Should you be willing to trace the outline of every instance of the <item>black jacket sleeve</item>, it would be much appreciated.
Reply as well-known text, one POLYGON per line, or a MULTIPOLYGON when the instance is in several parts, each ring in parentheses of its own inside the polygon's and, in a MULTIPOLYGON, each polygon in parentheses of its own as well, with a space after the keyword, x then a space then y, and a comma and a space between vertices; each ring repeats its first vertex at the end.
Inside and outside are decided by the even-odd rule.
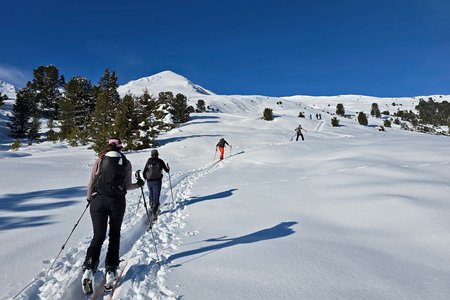
POLYGON ((160 163, 163 169, 167 172, 169 172, 169 168, 167 168, 167 166, 165 162, 161 159, 160 158, 160 163))
POLYGON ((142 175, 143 179, 146 180, 147 179, 145 174, 147 173, 148 165, 148 160, 144 168, 142 175))

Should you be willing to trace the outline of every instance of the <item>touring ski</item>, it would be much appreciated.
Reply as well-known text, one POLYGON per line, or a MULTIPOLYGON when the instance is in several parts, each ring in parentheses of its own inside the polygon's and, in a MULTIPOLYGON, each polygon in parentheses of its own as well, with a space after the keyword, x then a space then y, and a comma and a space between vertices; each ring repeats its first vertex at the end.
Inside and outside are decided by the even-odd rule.
POLYGON ((124 271, 125 271, 127 265, 127 261, 122 261, 118 267, 117 269, 118 275, 113 282, 109 283, 105 283, 104 287, 104 291, 105 293, 109 293, 109 298, 107 299, 112 299, 114 292, 117 286, 118 286, 124 275, 124 271))

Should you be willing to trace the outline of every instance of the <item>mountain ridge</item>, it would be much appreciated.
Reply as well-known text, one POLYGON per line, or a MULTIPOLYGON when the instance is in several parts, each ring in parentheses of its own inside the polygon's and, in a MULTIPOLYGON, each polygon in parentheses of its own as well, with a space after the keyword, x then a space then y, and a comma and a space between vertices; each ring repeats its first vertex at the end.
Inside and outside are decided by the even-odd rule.
POLYGON ((138 96, 143 94, 144 90, 148 90, 150 94, 156 97, 160 92, 171 91, 175 88, 177 93, 182 93, 188 96, 192 96, 193 94, 206 95, 214 95, 216 94, 194 83, 185 77, 169 70, 166 70, 149 76, 130 81, 124 85, 120 85, 117 90, 121 96, 123 96, 128 93, 138 96))

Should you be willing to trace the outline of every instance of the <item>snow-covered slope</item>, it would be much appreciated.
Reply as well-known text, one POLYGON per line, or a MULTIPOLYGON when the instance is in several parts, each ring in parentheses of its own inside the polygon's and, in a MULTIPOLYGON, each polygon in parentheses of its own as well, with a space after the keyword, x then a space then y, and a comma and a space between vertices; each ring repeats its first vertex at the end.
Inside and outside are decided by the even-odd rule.
POLYGON ((17 93, 16 89, 13 85, 1 80, 0 81, 0 94, 5 95, 7 95, 9 99, 15 99, 16 97, 16 93, 17 93))
POLYGON ((415 110, 415 106, 419 104, 420 99, 427 101, 431 99, 436 102, 446 101, 450 102, 450 95, 435 95, 425 96, 407 97, 383 98, 359 95, 340 95, 338 96, 298 96, 282 97, 282 99, 292 101, 292 100, 308 104, 309 105, 324 112, 335 113, 337 104, 342 103, 347 113, 353 115, 361 111, 368 113, 370 111, 372 103, 377 103, 381 112, 385 111, 389 111, 391 115, 398 110, 415 110))
POLYGON ((124 85, 118 87, 118 91, 121 96, 123 96, 128 93, 135 95, 141 95, 145 89, 148 91, 150 95, 157 97, 160 92, 171 91, 175 93, 181 93, 187 96, 200 95, 215 95, 212 92, 207 90, 200 86, 193 83, 184 77, 171 71, 164 71, 154 75, 131 81, 124 85))
MULTIPOLYGON (((383 133, 374 128, 381 120, 369 117, 369 126, 361 126, 353 119, 342 119, 340 128, 330 126, 331 114, 322 111, 339 98, 348 110, 369 111, 372 97, 360 106, 350 101, 354 96, 329 97, 319 104, 320 97, 278 98, 259 96, 235 96, 204 95, 207 103, 221 108, 219 113, 192 114, 190 122, 159 136, 161 158, 170 164, 171 173, 164 176, 162 195, 162 215, 152 232, 147 230, 146 215, 139 189, 129 191, 121 238, 121 257, 129 262, 124 277, 113 296, 118 299, 446 299, 450 293, 450 267, 445 262, 450 261, 450 202, 450 180, 449 137, 404 131, 395 126, 383 133), (226 158, 218 163, 214 147, 221 136, 233 146, 226 149, 226 158), (300 122, 307 131, 304 142, 293 142, 294 129, 300 122), (275 120, 269 122, 261 120, 262 107, 274 107, 275 120), (322 119, 297 117, 300 110, 312 114, 322 112, 322 119), (158 256, 162 259, 161 266, 155 262, 158 256)), ((48 268, 86 207, 86 185, 95 156, 94 152, 84 147, 69 148, 65 143, 56 144, 46 142, 16 151, 0 151, 0 231, 1 299, 9 299, 16 295, 18 299, 84 299, 80 285, 80 269, 93 232, 88 211, 84 216, 50 272, 48 268)), ((135 170, 142 169, 150 154, 149 150, 125 153, 135 170)), ((97 280, 101 279, 104 269, 105 242, 97 280)))
POLYGON ((227 113, 255 112, 258 111, 262 114, 263 108, 269 108, 273 109, 275 114, 283 114, 283 110, 298 108, 298 113, 303 112, 307 118, 311 114, 314 118, 316 113, 324 113, 332 115, 335 113, 337 104, 342 103, 348 114, 353 115, 361 111, 369 113, 371 108, 372 103, 377 103, 379 107, 380 111, 388 111, 391 115, 399 110, 414 110, 420 99, 428 100, 430 98, 437 102, 450 101, 450 95, 436 95, 411 97, 381 98, 369 96, 359 95, 317 96, 297 96, 275 97, 268 97, 260 95, 218 95, 194 83, 182 76, 170 71, 165 71, 154 75, 129 82, 125 85, 119 86, 118 91, 122 96, 128 93, 135 95, 141 95, 146 88, 151 94, 157 97, 158 93, 164 91, 172 91, 174 94, 181 93, 187 96, 189 104, 195 107, 195 105, 199 99, 203 99, 208 107, 227 113))

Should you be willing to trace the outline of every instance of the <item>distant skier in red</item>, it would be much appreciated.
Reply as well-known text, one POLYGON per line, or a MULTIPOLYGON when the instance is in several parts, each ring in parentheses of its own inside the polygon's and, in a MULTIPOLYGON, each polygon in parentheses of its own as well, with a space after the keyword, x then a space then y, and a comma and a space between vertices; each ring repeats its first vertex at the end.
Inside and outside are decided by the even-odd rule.
POLYGON ((217 144, 216 147, 216 152, 218 148, 219 149, 220 155, 220 159, 221 161, 224 157, 224 153, 225 145, 227 145, 231 148, 232 146, 223 138, 221 138, 217 144))

